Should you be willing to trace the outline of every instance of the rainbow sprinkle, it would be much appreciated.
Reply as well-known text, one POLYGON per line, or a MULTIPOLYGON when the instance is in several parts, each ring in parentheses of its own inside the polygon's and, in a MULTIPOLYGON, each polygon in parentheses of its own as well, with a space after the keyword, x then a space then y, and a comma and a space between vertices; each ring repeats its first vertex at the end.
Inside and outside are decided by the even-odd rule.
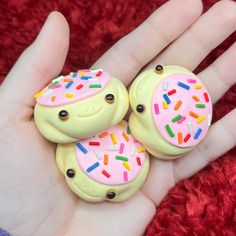
POLYGON ((201 116, 197 119, 198 124, 199 123, 200 123, 204 120, 206 116, 205 115, 203 115, 201 116))
POLYGON ((136 151, 139 153, 145 152, 147 150, 143 147, 140 148, 136 151))
POLYGON ((116 160, 126 161, 127 163, 128 159, 129 158, 122 156, 118 155, 114 158, 116 158, 116 160))
POLYGON ((129 142, 129 138, 125 132, 123 132, 122 135, 126 141, 127 142, 129 142))
POLYGON ((124 145, 125 147, 124 143, 121 143, 120 146, 119 150, 119 154, 123 154, 124 150, 124 145))
POLYGON ((95 169, 100 165, 99 162, 97 162, 95 163, 86 170, 88 173, 95 169))
POLYGON ((131 170, 131 166, 126 162, 123 162, 123 166, 129 171, 131 170))
POLYGON ((195 104, 196 108, 205 108, 206 107, 205 104, 195 104))
POLYGON ((74 82, 72 81, 71 81, 68 83, 67 84, 65 87, 67 89, 71 87, 74 82))
POLYGON ((124 182, 128 182, 128 174, 125 170, 124 173, 124 182))
POLYGON ((195 89, 199 89, 203 88, 203 85, 199 84, 194 86, 195 89))
POLYGON ((140 166, 141 166, 141 161, 140 157, 136 157, 137 164, 140 166))
POLYGON ((107 154, 104 154, 104 165, 108 165, 108 161, 109 157, 107 154))
POLYGON ((190 86, 188 86, 188 85, 181 82, 178 82, 177 84, 178 86, 183 88, 187 90, 191 89, 190 88, 190 86))
POLYGON ((198 138, 200 135, 202 131, 202 129, 200 127, 195 134, 194 137, 194 139, 198 139, 198 138))
POLYGON ((180 100, 179 100, 174 107, 174 110, 178 110, 181 105, 182 105, 182 101, 180 100))
POLYGON ((172 119, 172 121, 173 123, 179 121, 182 117, 182 115, 178 115, 176 116, 172 119))
POLYGON ((90 83, 89 88, 102 88, 102 85, 100 84, 91 84, 90 83))
POLYGON ((156 115, 160 114, 159 113, 159 108, 158 104, 154 104, 154 110, 156 115))
POLYGON ((95 154, 98 160, 101 160, 102 158, 101 153, 97 150, 96 149, 92 151, 95 153, 95 154))
POLYGON ((191 135, 191 134, 188 133, 185 137, 184 140, 185 143, 190 139, 191 135))
POLYGON ((105 170, 103 168, 102 173, 105 177, 110 178, 111 175, 105 170))
POLYGON ((108 135, 108 132, 106 131, 104 132, 100 134, 99 133, 99 138, 103 138, 108 135))
POLYGON ((100 142, 90 141, 89 144, 91 146, 100 146, 100 142))
POLYGON ((81 145, 83 144, 79 143, 76 143, 76 145, 80 150, 81 151, 85 154, 89 153, 88 152, 86 148, 81 145))
POLYGON ((167 133, 168 131, 168 133, 170 137, 174 137, 175 136, 169 125, 168 124, 165 126, 167 133))
POLYGON ((112 141, 113 144, 117 144, 117 140, 115 134, 113 133, 111 134, 110 134, 112 141))
POLYGON ((171 102, 167 94, 164 94, 163 97, 167 103, 168 104, 172 103, 171 102))

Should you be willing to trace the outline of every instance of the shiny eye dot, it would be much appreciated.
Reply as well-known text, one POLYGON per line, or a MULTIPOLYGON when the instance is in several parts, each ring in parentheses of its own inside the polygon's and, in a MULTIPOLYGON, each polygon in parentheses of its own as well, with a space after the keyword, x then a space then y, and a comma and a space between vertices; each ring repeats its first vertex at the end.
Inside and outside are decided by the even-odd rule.
POLYGON ((111 199, 115 198, 116 194, 115 194, 114 190, 109 190, 106 195, 106 198, 111 199))
POLYGON ((114 103, 114 101, 115 99, 113 94, 107 94, 105 97, 105 101, 110 104, 114 103))
POLYGON ((66 171, 66 175, 70 178, 73 178, 75 175, 75 170, 71 169, 69 169, 66 171))
POLYGON ((155 72, 158 74, 162 74, 164 69, 163 70, 163 66, 161 65, 157 65, 155 69, 155 72))
POLYGON ((136 110, 137 112, 142 113, 144 110, 144 106, 142 104, 138 104, 140 105, 137 105, 136 110))
POLYGON ((69 113, 65 110, 61 110, 58 114, 59 119, 64 121, 69 119, 69 113))

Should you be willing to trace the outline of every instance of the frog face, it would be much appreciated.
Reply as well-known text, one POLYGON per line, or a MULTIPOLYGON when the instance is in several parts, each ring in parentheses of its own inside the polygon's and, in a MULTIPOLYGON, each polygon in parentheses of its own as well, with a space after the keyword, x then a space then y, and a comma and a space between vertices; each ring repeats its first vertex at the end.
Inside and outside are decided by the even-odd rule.
POLYGON ((74 102, 70 104, 66 104, 61 106, 49 107, 38 104, 36 104, 34 114, 36 124, 41 133, 49 140, 58 143, 69 143, 81 139, 90 137, 120 122, 128 110, 128 95, 125 87, 118 79, 111 78, 108 84, 104 88, 104 89, 90 97, 74 102))

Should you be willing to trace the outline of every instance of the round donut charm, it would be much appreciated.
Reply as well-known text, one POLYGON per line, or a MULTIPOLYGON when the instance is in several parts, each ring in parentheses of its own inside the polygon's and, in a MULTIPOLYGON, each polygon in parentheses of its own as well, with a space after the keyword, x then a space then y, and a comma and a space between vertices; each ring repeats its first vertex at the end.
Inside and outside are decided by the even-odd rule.
POLYGON ((131 106, 133 111, 130 116, 129 122, 132 133, 147 149, 153 155, 162 159, 174 159, 191 150, 201 141, 203 140, 207 133, 212 120, 212 104, 211 99, 207 90, 201 81, 191 72, 184 68, 177 66, 164 66, 158 65, 156 69, 146 71, 139 75, 132 85, 129 94, 131 106))
POLYGON ((98 133, 116 124, 121 121, 127 112, 129 103, 127 90, 121 82, 111 76, 105 71, 101 69, 84 69, 76 72, 72 72, 68 75, 59 77, 55 79, 41 91, 35 95, 36 100, 36 104, 34 112, 35 123, 41 133, 49 140, 56 143, 68 143, 76 141, 83 138, 89 138, 98 133))
POLYGON ((58 145, 56 156, 57 165, 62 173, 64 175, 68 185, 75 194, 86 201, 95 202, 107 201, 118 202, 126 200, 134 194, 143 184, 148 173, 149 165, 149 157, 142 144, 137 141, 131 134, 127 122, 123 121, 91 138, 81 140, 71 144, 62 144, 58 145))

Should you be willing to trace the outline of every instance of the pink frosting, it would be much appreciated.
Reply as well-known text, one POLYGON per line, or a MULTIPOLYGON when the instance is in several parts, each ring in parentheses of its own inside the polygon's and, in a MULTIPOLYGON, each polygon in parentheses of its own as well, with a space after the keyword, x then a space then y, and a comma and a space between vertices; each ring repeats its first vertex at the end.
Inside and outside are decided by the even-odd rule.
POLYGON ((200 80, 195 76, 177 73, 168 76, 161 81, 157 86, 153 95, 152 104, 152 113, 155 124, 157 128, 166 141, 178 147, 190 147, 199 143, 206 135, 211 122, 212 114, 212 103, 208 92, 200 80), (162 103, 166 102, 167 107, 165 110, 162 103), (179 101, 180 106, 176 105, 179 101))
POLYGON ((87 69, 83 70, 79 70, 78 72, 72 72, 68 75, 59 77, 55 79, 39 93, 35 95, 37 103, 44 106, 52 106, 50 107, 64 105, 82 100, 83 99, 90 97, 102 91, 104 87, 108 84, 110 78, 109 74, 101 69, 87 69))
POLYGON ((82 140, 76 143, 75 150, 76 148, 77 161, 80 167, 84 173, 97 182, 107 185, 118 185, 127 183, 131 181, 138 175, 142 168, 144 163, 145 155, 145 150, 142 145, 133 138, 129 131, 127 122, 122 121, 122 123, 106 130, 106 131, 89 139, 82 140))

